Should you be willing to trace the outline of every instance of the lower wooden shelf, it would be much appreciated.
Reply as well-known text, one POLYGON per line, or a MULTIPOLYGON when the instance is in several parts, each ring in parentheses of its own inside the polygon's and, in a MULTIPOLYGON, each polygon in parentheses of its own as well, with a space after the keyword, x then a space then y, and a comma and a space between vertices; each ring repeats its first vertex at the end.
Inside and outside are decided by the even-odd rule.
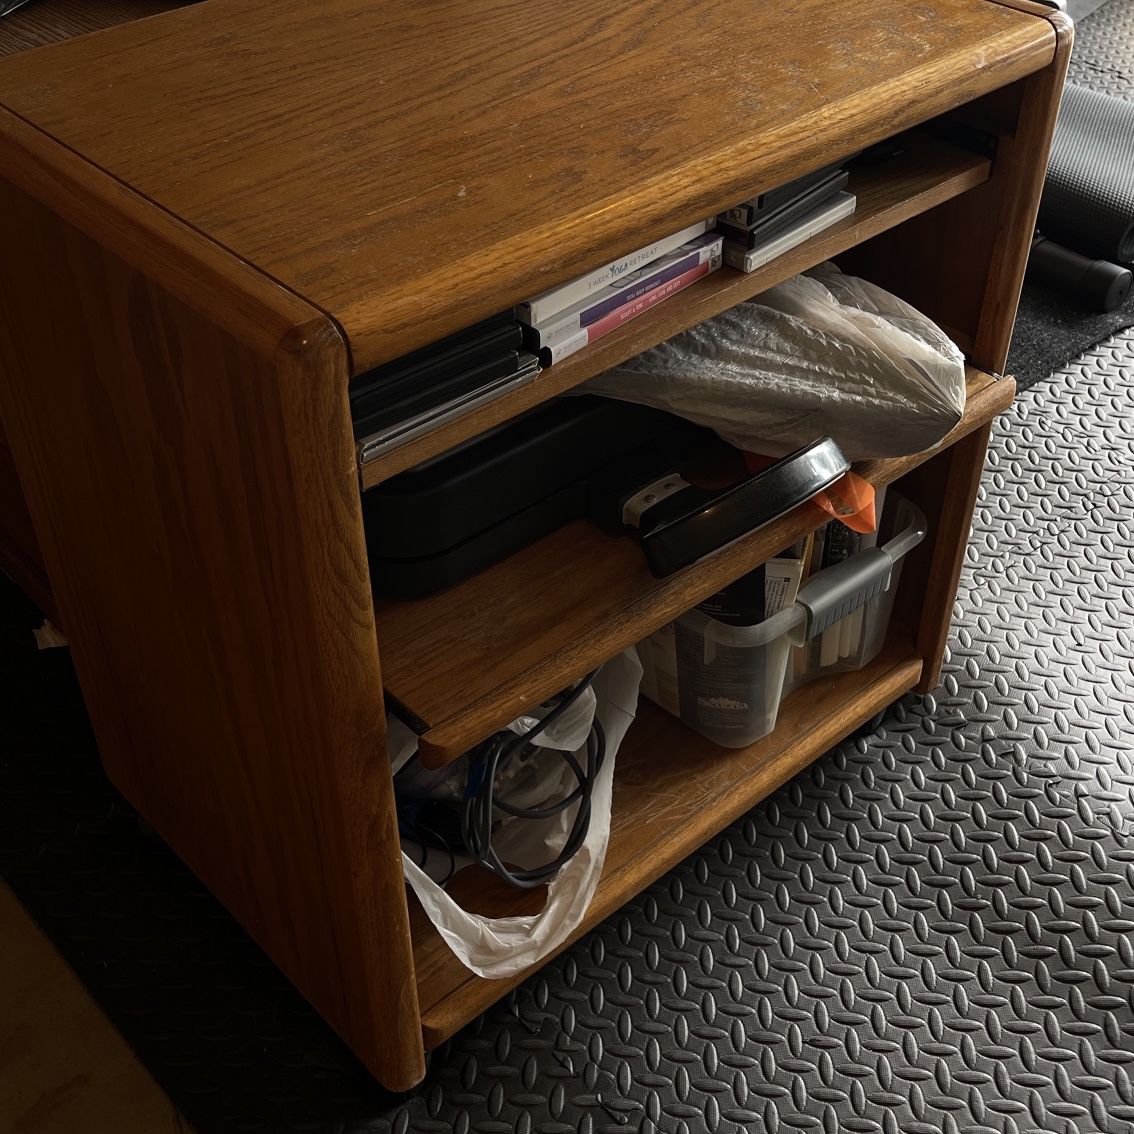
MULTIPOLYGON (((571 940, 578 938, 800 770, 917 683, 923 667, 907 628, 893 625, 881 655, 861 671, 815 680, 784 700, 775 731, 746 749, 721 749, 644 700, 617 757, 611 837, 601 882, 585 919, 571 940)), ((465 1025, 528 975, 490 981, 473 975, 458 962, 411 897, 415 968, 425 1046, 431 1049, 465 1025)), ((530 900, 479 872, 469 871, 454 883, 465 906, 496 917, 521 911, 530 900)))

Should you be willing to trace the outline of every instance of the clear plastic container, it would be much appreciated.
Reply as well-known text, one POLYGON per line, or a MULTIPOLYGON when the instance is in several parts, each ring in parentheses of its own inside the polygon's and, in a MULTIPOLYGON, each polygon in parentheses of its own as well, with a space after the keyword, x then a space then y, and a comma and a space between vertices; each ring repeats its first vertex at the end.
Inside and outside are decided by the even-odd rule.
POLYGON ((693 609, 639 644, 638 650, 644 669, 642 693, 720 746, 745 747, 774 729, 781 699, 791 690, 827 673, 860 669, 876 657, 884 642, 905 555, 925 538, 925 517, 915 505, 891 490, 882 519, 878 546, 865 548, 807 580, 793 605, 754 626, 730 626, 693 609))
POLYGON ((896 492, 890 491, 879 523, 878 547, 864 549, 843 564, 828 568, 815 577, 823 585, 812 598, 807 587, 801 591, 797 601, 809 604, 814 616, 807 623, 808 633, 797 640, 790 671, 785 675, 784 695, 796 687, 825 674, 858 670, 873 661, 884 644, 906 553, 924 540, 927 524, 921 510, 896 492), (880 590, 873 589, 875 580, 888 570, 890 578, 880 590), (848 576, 837 592, 834 586, 843 570, 848 576), (890 561, 889 567, 881 557, 883 553, 890 561))

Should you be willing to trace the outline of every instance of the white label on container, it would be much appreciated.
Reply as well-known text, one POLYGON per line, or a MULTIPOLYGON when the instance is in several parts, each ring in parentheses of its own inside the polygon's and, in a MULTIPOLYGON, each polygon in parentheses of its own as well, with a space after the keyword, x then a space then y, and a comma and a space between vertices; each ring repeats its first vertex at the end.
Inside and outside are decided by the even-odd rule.
POLYGON ((766 562, 765 569, 765 616, 770 617, 794 603, 799 589, 803 566, 802 559, 774 558, 766 562))

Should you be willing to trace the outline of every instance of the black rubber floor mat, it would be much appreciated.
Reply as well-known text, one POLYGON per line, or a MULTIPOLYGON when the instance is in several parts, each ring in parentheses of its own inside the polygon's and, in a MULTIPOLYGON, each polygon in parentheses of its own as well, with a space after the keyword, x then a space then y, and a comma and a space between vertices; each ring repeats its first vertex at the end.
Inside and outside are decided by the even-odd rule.
POLYGON ((0 793, 0 870, 200 1134, 236 1131, 556 1132, 802 1132, 1130 1134, 1134 1125, 1134 345, 1128 333, 1023 397, 998 425, 974 526, 943 683, 932 698, 909 698, 815 765, 614 916, 435 1054, 425 1084, 405 1100, 385 1095, 186 870, 140 826, 102 778, 64 652, 30 653, 6 661, 0 793))

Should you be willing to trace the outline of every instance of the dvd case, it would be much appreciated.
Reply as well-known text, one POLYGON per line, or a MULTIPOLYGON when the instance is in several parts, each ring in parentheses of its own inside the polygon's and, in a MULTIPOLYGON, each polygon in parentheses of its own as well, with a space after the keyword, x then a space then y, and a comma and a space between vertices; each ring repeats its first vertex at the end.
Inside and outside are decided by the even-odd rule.
POLYGON ((755 196, 724 212, 719 219, 742 225, 750 225, 775 210, 790 202, 816 184, 824 180, 846 163, 845 161, 830 164, 794 180, 755 196))
POLYGON ((549 339, 539 352, 540 363, 545 367, 562 360, 601 338, 626 322, 645 312, 658 303, 721 267, 721 241, 717 236, 710 258, 689 269, 681 275, 665 282, 587 326, 563 331, 549 339))
POLYGON ((706 233, 664 255, 595 293, 592 297, 569 308, 538 326, 523 326, 523 340, 528 349, 537 351, 550 339, 560 337, 569 330, 576 330, 594 323, 659 286, 720 254, 721 238, 718 233, 706 233))
POLYGON ((755 270, 800 244, 812 236, 854 213, 856 205, 855 195, 841 191, 833 200, 819 209, 809 217, 804 218, 789 231, 753 249, 728 241, 723 242, 723 263, 733 268, 747 273, 755 270))
POLYGON ((726 239, 749 248, 753 248, 791 229, 796 222, 813 214, 817 208, 829 201, 839 192, 846 189, 849 178, 847 170, 838 170, 828 176, 791 200, 774 209, 763 213, 755 224, 743 226, 722 220, 718 222, 717 229, 726 239))
POLYGON ((551 316, 577 303, 629 273, 707 231, 714 225, 716 218, 710 217, 669 236, 656 241, 556 288, 552 289, 517 306, 516 315, 522 322, 532 325, 544 322, 551 316))

